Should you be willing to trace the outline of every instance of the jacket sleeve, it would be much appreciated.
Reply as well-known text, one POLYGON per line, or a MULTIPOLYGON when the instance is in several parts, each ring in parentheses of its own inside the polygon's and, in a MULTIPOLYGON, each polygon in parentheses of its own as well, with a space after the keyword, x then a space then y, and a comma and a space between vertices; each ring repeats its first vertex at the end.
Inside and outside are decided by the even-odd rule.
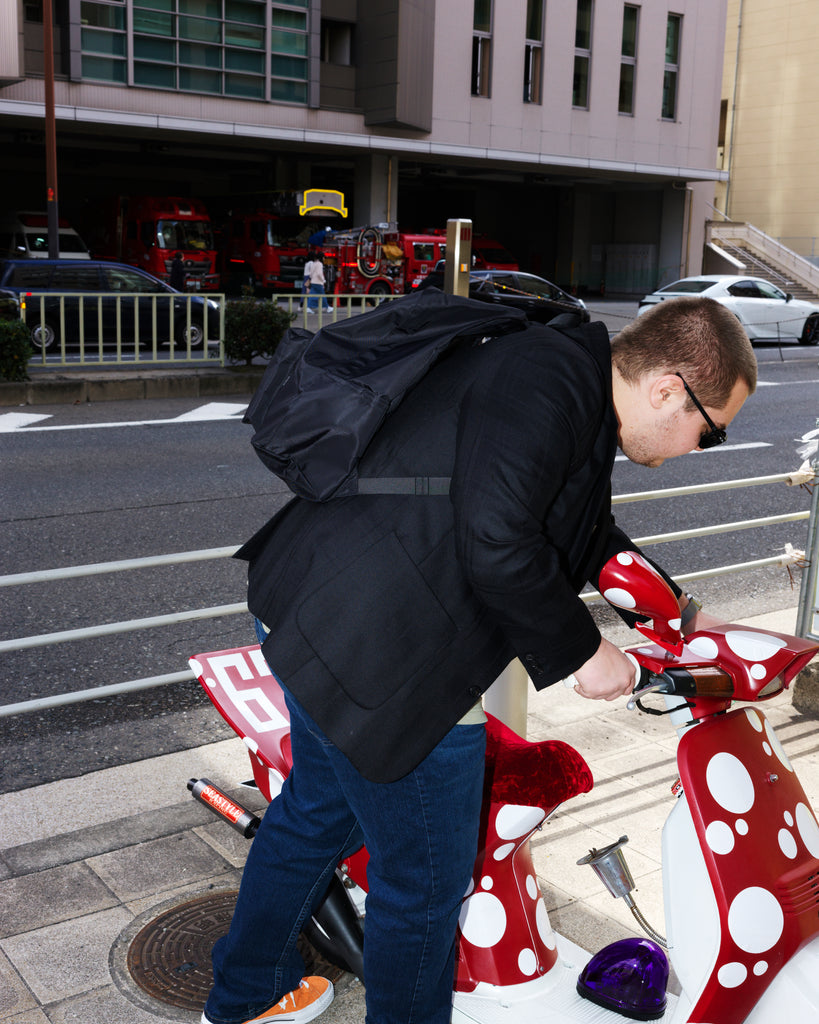
MULTIPOLYGON (((610 399, 605 382, 589 356, 577 349, 580 367, 570 365, 575 354, 562 345, 555 354, 547 338, 538 345, 521 344, 488 363, 488 372, 479 374, 462 403, 451 495, 455 511, 455 536, 458 555, 470 585, 498 620, 538 689, 563 678, 587 661, 599 647, 601 635, 572 583, 565 538, 579 529, 562 509, 561 493, 573 473, 583 472, 586 457, 594 447, 610 399)), ((610 520, 607 480, 602 512, 593 517, 606 528, 610 520)))

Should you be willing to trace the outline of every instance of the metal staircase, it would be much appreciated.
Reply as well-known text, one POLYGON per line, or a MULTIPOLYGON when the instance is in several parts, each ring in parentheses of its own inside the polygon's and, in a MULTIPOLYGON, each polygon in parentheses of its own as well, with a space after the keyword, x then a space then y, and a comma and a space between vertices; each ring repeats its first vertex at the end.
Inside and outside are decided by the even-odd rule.
POLYGON ((706 243, 715 251, 726 256, 730 262, 737 265, 736 273, 744 273, 767 280, 800 299, 819 303, 819 268, 750 224, 726 221, 717 223, 712 221, 706 224, 706 243))

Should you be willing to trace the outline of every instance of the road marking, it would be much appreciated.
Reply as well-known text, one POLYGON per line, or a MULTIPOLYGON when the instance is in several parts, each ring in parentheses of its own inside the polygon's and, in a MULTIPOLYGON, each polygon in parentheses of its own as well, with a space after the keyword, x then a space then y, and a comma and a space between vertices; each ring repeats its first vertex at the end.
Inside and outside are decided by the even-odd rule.
POLYGON ((5 432, 12 432, 22 427, 26 427, 36 422, 51 418, 49 414, 30 414, 13 412, 9 413, 0 414, 0 433, 5 432))
MULTIPOLYGON (((749 442, 740 444, 728 445, 728 444, 716 446, 710 449, 699 451, 695 449, 685 454, 687 455, 734 451, 772 446, 772 444, 767 442, 749 442)), ((627 457, 623 454, 615 456, 615 461, 628 461, 627 457)))
POLYGON ((37 426, 27 425, 35 421, 52 417, 41 415, 10 413, 0 415, 0 432, 8 432, 19 431, 27 433, 46 431, 61 431, 91 429, 100 429, 155 425, 168 425, 234 419, 247 408, 247 403, 240 404, 226 403, 209 403, 173 418, 165 419, 124 421, 37 426))

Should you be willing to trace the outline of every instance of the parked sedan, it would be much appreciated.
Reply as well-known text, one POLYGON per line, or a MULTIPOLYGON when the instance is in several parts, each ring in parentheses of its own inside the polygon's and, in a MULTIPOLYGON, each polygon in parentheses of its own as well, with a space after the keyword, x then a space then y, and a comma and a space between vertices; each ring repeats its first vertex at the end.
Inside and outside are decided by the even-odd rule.
MULTIPOLYGON (((500 270, 473 270, 469 276, 469 294, 471 298, 521 309, 532 320, 545 323, 562 313, 570 312, 580 315, 582 322, 589 322, 590 316, 583 301, 569 294, 550 282, 538 276, 518 271, 500 270)), ((443 288, 444 276, 443 260, 420 284, 419 288, 434 287, 443 288)))
POLYGON ((219 340, 220 303, 200 296, 181 293, 146 272, 132 266, 103 261, 51 260, 7 260, 0 263, 0 289, 18 295, 35 350, 48 350, 60 344, 62 330, 66 344, 75 345, 82 341, 88 346, 119 340, 125 345, 151 345, 155 334, 158 342, 172 341, 176 346, 184 349, 204 346, 206 316, 208 344, 219 340))
POLYGON ((801 344, 812 345, 819 343, 819 305, 797 299, 764 279, 735 275, 702 275, 682 279, 657 290, 641 300, 638 313, 668 298, 696 295, 712 298, 724 305, 735 314, 752 340, 797 338, 801 344))

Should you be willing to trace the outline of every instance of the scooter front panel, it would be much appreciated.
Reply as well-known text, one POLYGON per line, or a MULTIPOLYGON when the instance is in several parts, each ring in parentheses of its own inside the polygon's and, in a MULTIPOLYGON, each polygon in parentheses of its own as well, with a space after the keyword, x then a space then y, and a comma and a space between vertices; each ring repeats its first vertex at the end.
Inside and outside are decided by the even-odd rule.
POLYGON ((784 964, 819 931, 819 825, 791 764, 765 715, 753 706, 711 718, 682 735, 677 758, 682 782, 718 907, 720 922, 720 947, 713 970, 688 1020, 694 1024, 717 1021, 721 1024, 742 1024, 784 964))

